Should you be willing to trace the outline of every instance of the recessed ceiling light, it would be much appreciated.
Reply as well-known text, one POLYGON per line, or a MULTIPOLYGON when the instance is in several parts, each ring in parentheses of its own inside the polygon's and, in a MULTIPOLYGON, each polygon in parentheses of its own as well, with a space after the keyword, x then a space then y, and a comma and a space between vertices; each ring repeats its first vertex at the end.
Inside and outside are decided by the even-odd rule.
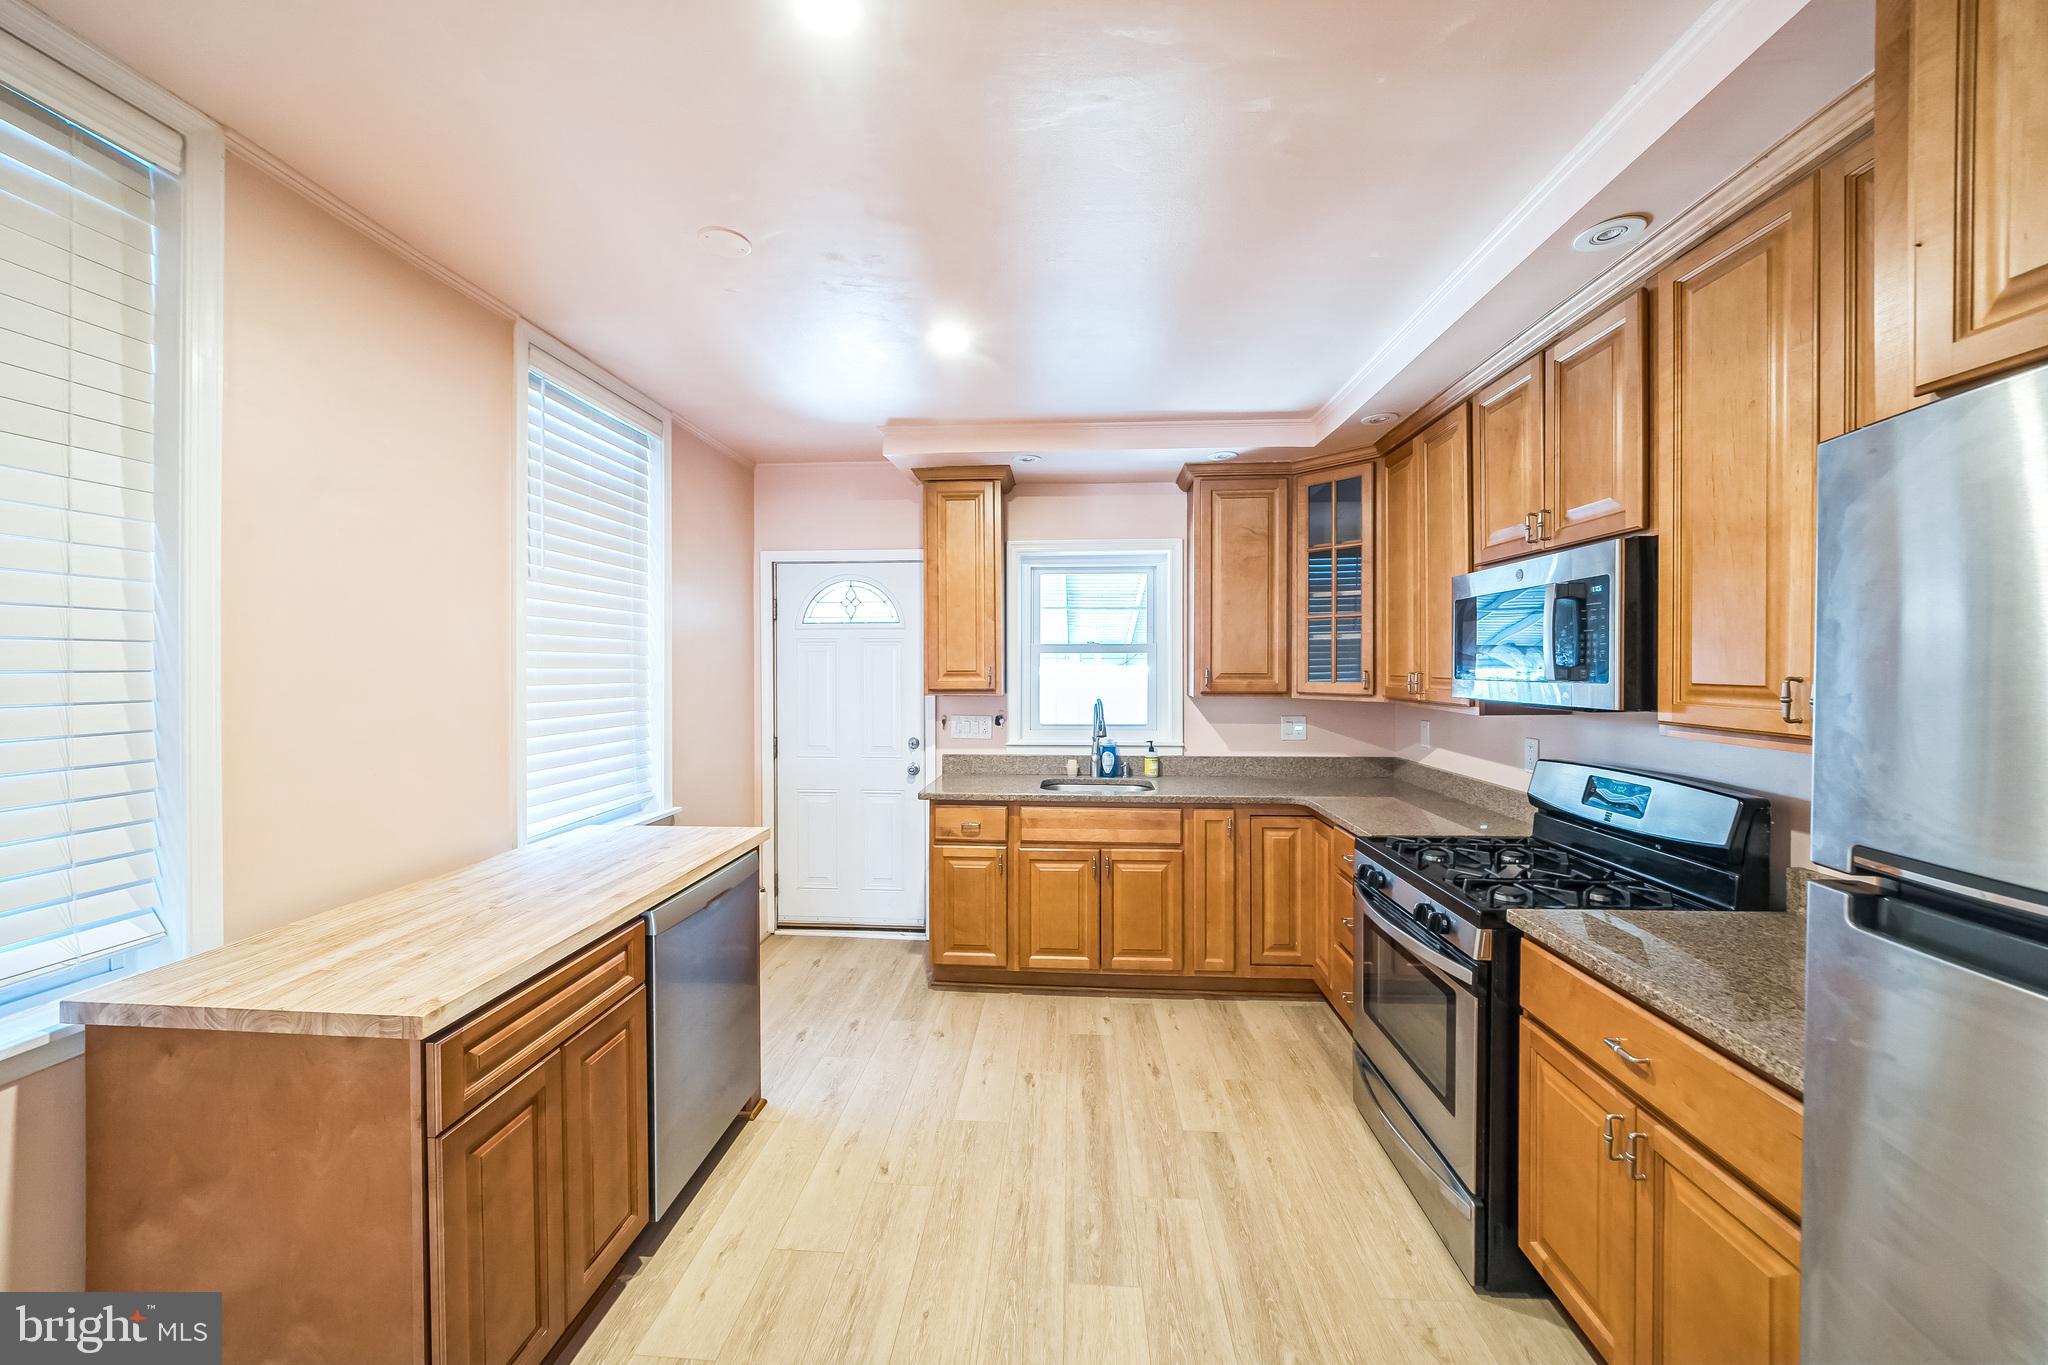
POLYGON ((708 224, 697 231, 696 238, 701 247, 716 255, 734 259, 746 257, 753 251, 753 244, 745 235, 732 228, 708 224))
POLYGON ((799 23, 810 32, 827 37, 840 37, 849 34, 859 26, 862 18, 862 0, 793 0, 792 9, 799 23))
POLYGON ((973 346, 974 333, 965 323, 955 320, 943 320, 932 325, 927 334, 927 344, 932 352, 942 357, 955 358, 966 355, 973 346))
POLYGON ((1041 459, 1040 455, 1030 454, 1023 454, 1016 457, 1017 462, 1022 464, 1035 463, 1041 459))
POLYGON ((1397 414, 1390 412, 1375 412, 1362 415, 1359 420, 1362 424, 1375 426, 1388 424, 1396 420, 1397 414))
POLYGON ((1574 250, 1584 252, 1609 250, 1639 239, 1648 228, 1650 221, 1646 215, 1633 214, 1619 216, 1597 223, 1583 231, 1574 238, 1572 244, 1574 250))
POLYGON ((1238 458, 1238 453, 1233 451, 1216 451, 1206 457, 1209 461, 1216 462, 1230 461, 1238 458))

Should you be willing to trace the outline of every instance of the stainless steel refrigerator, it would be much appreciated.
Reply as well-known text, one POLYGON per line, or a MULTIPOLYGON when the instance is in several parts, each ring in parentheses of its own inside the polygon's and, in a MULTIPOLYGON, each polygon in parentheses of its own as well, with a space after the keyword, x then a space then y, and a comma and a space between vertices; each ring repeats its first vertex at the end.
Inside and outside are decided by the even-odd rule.
POLYGON ((1802 1355, 1816 1365, 2048 1361, 2048 366, 1968 391, 1820 446, 1812 857, 1847 876, 1814 883, 1809 897, 1802 1304, 1802 1355))

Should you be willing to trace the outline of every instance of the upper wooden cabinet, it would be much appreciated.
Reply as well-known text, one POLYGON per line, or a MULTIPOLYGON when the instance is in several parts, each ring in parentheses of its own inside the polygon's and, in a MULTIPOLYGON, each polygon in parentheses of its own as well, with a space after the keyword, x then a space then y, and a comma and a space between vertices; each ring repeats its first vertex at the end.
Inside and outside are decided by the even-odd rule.
POLYGON ((1544 353, 1545 395, 1544 493, 1538 509, 1537 531, 1547 548, 1555 548, 1641 529, 1649 520, 1649 499, 1644 298, 1639 290, 1553 343, 1544 353))
POLYGON ((917 470, 923 488, 923 539, 925 587, 925 688, 932 693, 987 693, 1003 691, 1005 523, 1003 497, 1015 480, 1004 467, 958 467, 917 470))
POLYGON ((1420 630, 1424 607, 1417 592, 1422 582, 1423 465, 1417 458, 1419 437, 1396 449, 1386 460, 1381 480, 1383 493, 1380 526, 1380 596, 1377 626, 1383 694, 1388 697, 1415 699, 1420 695, 1423 645, 1420 630))
POLYGON ((1684 254, 1659 276, 1656 423, 1660 539, 1659 712, 1665 721, 1780 737, 1807 736, 1812 653, 1815 529, 1817 301, 1814 184, 1810 177, 1766 202, 1684 254))
POLYGON ((1289 689, 1288 618, 1290 479, 1287 475, 1184 475, 1181 481, 1189 494, 1192 624, 1189 691, 1196 695, 1284 695, 1289 689))
POLYGON ((1293 690, 1300 695, 1365 696, 1374 692, 1375 504, 1375 464, 1361 461, 1294 477, 1293 690))
POLYGON ((1817 411, 1819 439, 1827 440, 1886 416, 1878 390, 1875 240, 1877 181, 1875 139, 1867 135, 1830 159, 1816 174, 1819 264, 1817 353, 1819 373, 1817 411))
POLYGON ((1880 62, 1906 62, 1909 130, 1906 169, 1913 239, 1914 384, 1923 394, 2048 357, 2048 23, 2039 0, 1913 0, 1909 7, 1886 5, 1879 14, 1895 31, 1878 35, 1880 62), (1898 41, 1898 23, 1910 23, 1909 41, 1898 41))
POLYGON ((1383 694, 1391 698, 1449 703, 1459 700, 1453 695, 1453 621, 1452 580, 1472 568, 1467 410, 1462 404, 1442 416, 1388 458, 1383 476, 1381 634, 1383 694))
POLYGON ((1542 356, 1534 356, 1479 389, 1472 398, 1471 439, 1473 553, 1476 563, 1486 564, 1528 553, 1541 542, 1536 522, 1543 498, 1544 396, 1542 356))

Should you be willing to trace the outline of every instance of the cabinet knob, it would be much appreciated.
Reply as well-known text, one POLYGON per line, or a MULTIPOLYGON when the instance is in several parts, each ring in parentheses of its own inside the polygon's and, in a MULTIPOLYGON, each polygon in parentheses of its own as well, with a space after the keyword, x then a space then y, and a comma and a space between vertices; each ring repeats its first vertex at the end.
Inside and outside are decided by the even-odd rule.
POLYGON ((970 835, 978 834, 982 827, 980 821, 963 821, 960 827, 963 834, 970 835))

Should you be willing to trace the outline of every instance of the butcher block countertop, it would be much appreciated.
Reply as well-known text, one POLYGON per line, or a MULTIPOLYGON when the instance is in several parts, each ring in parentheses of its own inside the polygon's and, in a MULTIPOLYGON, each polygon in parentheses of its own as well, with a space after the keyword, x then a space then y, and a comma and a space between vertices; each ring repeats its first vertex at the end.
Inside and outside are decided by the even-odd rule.
POLYGON ((433 1035, 767 840, 762 827, 654 827, 591 830, 505 854, 341 907, 68 998, 61 1007, 67 1023, 416 1039, 433 1035))

